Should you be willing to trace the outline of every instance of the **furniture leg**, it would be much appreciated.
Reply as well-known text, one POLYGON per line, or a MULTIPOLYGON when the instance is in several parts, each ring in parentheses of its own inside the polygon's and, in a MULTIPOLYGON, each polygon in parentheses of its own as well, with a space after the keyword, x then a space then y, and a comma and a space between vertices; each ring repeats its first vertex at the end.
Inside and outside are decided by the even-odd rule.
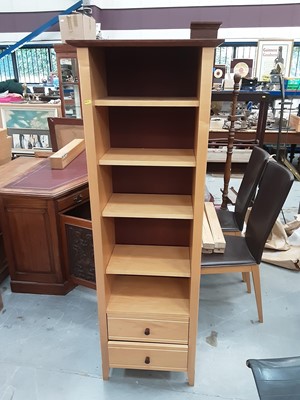
POLYGON ((261 294, 260 281, 259 266, 257 265, 251 268, 253 282, 256 300, 258 313, 259 320, 262 324, 263 320, 262 301, 261 294))

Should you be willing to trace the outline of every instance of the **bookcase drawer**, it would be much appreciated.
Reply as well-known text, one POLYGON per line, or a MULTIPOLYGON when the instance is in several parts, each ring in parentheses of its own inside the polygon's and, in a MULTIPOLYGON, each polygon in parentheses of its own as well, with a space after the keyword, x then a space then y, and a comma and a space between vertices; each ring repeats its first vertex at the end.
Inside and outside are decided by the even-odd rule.
POLYGON ((136 319, 114 318, 108 316, 108 325, 109 339, 112 340, 137 341, 146 342, 158 342, 169 343, 188 344, 188 321, 166 321, 158 320, 136 319))
POLYGON ((123 368, 138 369, 157 370, 180 371, 187 371, 187 365, 188 345, 157 344, 108 341, 109 365, 112 368, 123 368))

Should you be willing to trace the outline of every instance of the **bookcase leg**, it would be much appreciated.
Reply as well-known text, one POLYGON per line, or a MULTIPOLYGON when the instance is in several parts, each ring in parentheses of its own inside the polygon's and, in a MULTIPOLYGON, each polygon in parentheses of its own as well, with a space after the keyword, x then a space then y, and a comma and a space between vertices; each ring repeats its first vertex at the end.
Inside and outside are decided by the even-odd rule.
POLYGON ((188 383, 190 386, 194 386, 195 376, 195 371, 193 368, 192 371, 188 371, 188 383))
POLYGON ((109 376, 110 368, 108 366, 104 366, 103 364, 102 368, 103 380, 109 380, 109 376))

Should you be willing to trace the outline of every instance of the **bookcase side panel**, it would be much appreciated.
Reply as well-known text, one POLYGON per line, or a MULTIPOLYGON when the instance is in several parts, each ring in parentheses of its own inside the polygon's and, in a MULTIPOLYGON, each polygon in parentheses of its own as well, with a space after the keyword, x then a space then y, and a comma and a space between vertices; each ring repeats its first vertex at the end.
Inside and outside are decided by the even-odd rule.
POLYGON ((108 178, 103 178, 103 171, 100 170, 99 163, 99 157, 107 151, 109 147, 109 131, 107 114, 104 109, 100 111, 93 106, 94 99, 106 94, 104 59, 104 52, 99 52, 92 54, 90 50, 86 48, 78 48, 77 52, 79 67, 80 78, 82 79, 82 95, 84 127, 90 195, 93 233, 95 268, 97 289, 98 311, 100 330, 101 350, 102 358, 103 378, 108 380, 109 372, 108 350, 107 345, 108 341, 106 313, 107 304, 110 296, 110 277, 105 276, 105 270, 106 266, 105 261, 108 257, 108 253, 112 251, 113 243, 109 243, 113 234, 113 224, 103 227, 101 214, 104 206, 103 202, 108 198, 112 190, 111 185, 108 178), (103 230, 111 233, 103 235, 103 230))
POLYGON ((212 72, 214 52, 214 48, 203 48, 199 50, 198 75, 198 85, 197 90, 199 102, 199 108, 196 116, 195 139, 195 143, 194 147, 196 160, 196 168, 195 168, 192 199, 194 211, 194 216, 191 228, 191 241, 190 246, 191 268, 190 293, 190 321, 189 340, 188 363, 188 378, 190 385, 194 385, 195 366, 196 348, 200 286, 200 272, 203 216, 205 189, 207 154, 210 113, 210 104, 212 72))

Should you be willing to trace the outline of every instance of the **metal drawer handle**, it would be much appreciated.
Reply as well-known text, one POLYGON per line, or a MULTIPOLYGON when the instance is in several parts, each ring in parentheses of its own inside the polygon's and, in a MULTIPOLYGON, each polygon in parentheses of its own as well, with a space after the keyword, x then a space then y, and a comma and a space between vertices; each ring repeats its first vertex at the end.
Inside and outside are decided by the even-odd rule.
POLYGON ((75 203, 80 203, 83 199, 83 198, 82 194, 79 194, 73 197, 74 204, 75 203))
POLYGON ((145 359, 145 364, 150 364, 150 357, 147 356, 145 359))
POLYGON ((150 329, 148 328, 146 328, 144 332, 144 334, 148 336, 149 334, 150 336, 150 329))

